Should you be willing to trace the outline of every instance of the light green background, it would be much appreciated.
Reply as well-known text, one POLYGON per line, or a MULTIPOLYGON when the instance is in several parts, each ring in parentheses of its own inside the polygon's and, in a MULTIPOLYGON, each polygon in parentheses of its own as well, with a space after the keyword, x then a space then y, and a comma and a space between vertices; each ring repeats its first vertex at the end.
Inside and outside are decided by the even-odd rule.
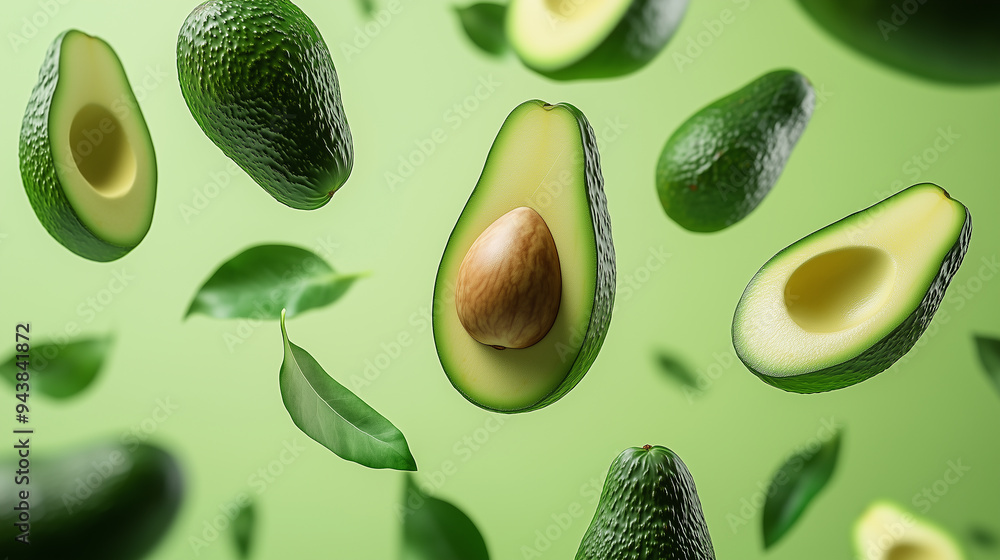
MULTIPOLYGON (((30 320, 37 337, 54 337, 73 321, 88 333, 116 332, 117 344, 102 376, 85 395, 64 405, 33 396, 34 445, 39 454, 135 428, 179 454, 189 487, 180 517, 154 558, 195 558, 190 542, 241 491, 258 501, 257 558, 393 558, 401 531, 395 515, 403 475, 348 464, 295 430, 281 403, 277 382, 282 347, 276 322, 252 328, 237 321, 180 320, 196 288, 222 260, 253 244, 277 241, 330 249, 326 256, 340 271, 373 271, 335 306, 288 321, 289 336, 347 385, 402 334, 412 340, 359 395, 402 429, 420 466, 419 479, 467 512, 484 532, 494 559, 517 560, 564 511, 583 510, 540 557, 571 559, 594 510, 593 492, 580 492, 626 446, 661 443, 681 454, 696 479, 719 558, 762 559, 758 512, 734 531, 729 523, 791 451, 817 435, 827 418, 847 428, 839 470, 805 518, 768 556, 775 559, 848 558, 850 523, 872 499, 885 497, 910 505, 913 496, 942 478, 950 460, 972 467, 927 514, 961 535, 975 522, 1000 531, 1000 447, 996 445, 1000 398, 979 369, 971 333, 1000 334, 1000 280, 977 281, 982 261, 1000 253, 998 160, 1000 91, 996 88, 954 88, 922 82, 862 59, 819 31, 791 1, 695 0, 674 41, 658 59, 636 75, 608 82, 559 84, 531 74, 512 58, 497 62, 476 53, 463 37, 447 1, 401 0, 401 10, 350 54, 365 23, 352 1, 298 0, 325 35, 336 62, 357 154, 353 176, 327 207, 313 212, 292 211, 276 202, 241 172, 227 172, 228 161, 191 119, 176 81, 174 37, 195 1, 57 0, 58 12, 15 52, 9 38, 45 9, 36 1, 5 4, 0 51, 5 80, 0 96, 0 268, 3 326, 30 320), (442 247, 481 170, 485 155, 506 114, 529 98, 572 102, 587 114, 599 134, 620 282, 612 326, 602 353, 584 381, 562 401, 539 412, 499 418, 468 403, 446 382, 425 320, 442 247), (759 382, 734 358, 729 332, 732 311, 747 281, 762 263, 787 243, 918 181, 937 181, 971 209, 975 223, 972 246, 941 310, 948 312, 906 362, 857 387, 811 397, 784 393, 759 382), (118 50, 152 132, 160 171, 155 219, 148 237, 131 255, 109 265, 85 261, 59 246, 36 221, 21 185, 16 156, 20 119, 48 42, 70 26, 102 37, 118 50), (715 235, 688 234, 664 216, 652 185, 655 160, 667 135, 697 108, 778 66, 806 73, 820 94, 819 107, 773 193, 744 222, 715 235), (698 372, 715 374, 704 394, 690 398, 658 371, 652 356, 660 347, 681 352, 698 372), (447 138, 404 183, 390 190, 385 175, 438 127, 447 138), (135 277, 101 312, 86 313, 87 297, 98 297, 118 270, 135 277), (253 473, 279 464, 285 441, 305 448, 259 495, 253 473), (702 50, 680 69, 675 61, 723 10, 732 10, 717 36, 702 33, 702 50), (958 135, 944 152, 933 148, 941 130, 958 135), (658 271, 647 268, 648 257, 659 251, 670 254, 658 271), (183 214, 200 194, 209 202, 196 215, 183 214), (246 342, 228 350, 225 336, 243 334, 246 342), (452 106, 465 102, 475 109, 456 119, 452 106), (506 420, 500 429, 483 437, 492 417, 506 420), (166 417, 156 409, 167 400, 178 408, 166 417), (926 157, 936 160, 921 170, 911 159, 926 157), (464 440, 478 435, 483 443, 474 451, 464 440), (436 474, 448 460, 455 465, 451 475, 436 474)), ((233 558, 226 534, 200 552, 199 558, 233 558)))

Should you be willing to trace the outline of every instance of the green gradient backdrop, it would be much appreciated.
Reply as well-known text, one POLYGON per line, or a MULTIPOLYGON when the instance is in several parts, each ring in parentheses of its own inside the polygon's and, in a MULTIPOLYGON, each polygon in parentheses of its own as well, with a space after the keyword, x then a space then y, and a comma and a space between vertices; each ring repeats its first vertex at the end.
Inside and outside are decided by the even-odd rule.
MULTIPOLYGON (((476 53, 463 37, 447 2, 409 0, 353 57, 344 52, 365 23, 352 1, 298 0, 324 34, 336 61, 357 155, 353 176, 327 207, 313 212, 293 211, 275 202, 242 172, 227 172, 228 161, 191 119, 175 80, 175 34, 196 1, 59 0, 59 13, 15 51, 8 40, 41 9, 34 1, 5 6, 0 54, 6 76, 0 98, 0 272, 3 326, 31 320, 36 337, 52 337, 74 321, 90 334, 114 330, 119 338, 105 372, 83 396, 64 405, 34 397, 35 451, 55 450, 144 425, 180 456, 190 489, 181 514, 155 559, 194 558, 189 542, 239 492, 254 493, 259 505, 258 558, 393 558, 400 530, 394 509, 401 493, 402 475, 347 463, 296 431, 281 403, 277 382, 282 347, 277 322, 241 331, 239 321, 180 320, 196 288, 221 261, 252 244, 281 241, 314 248, 326 243, 329 259, 340 271, 373 271, 335 306, 288 321, 289 336, 347 385, 403 333, 413 339, 370 384, 356 392, 404 431, 427 483, 467 512, 483 530, 494 559, 513 560, 575 502, 584 510, 541 557, 571 559, 596 505, 582 486, 601 477, 613 458, 627 445, 663 444, 680 453, 694 474, 720 558, 762 559, 759 514, 734 531, 729 523, 793 448, 815 436, 829 417, 847 428, 841 466, 825 493, 770 558, 848 558, 850 523, 872 499, 887 497, 911 506, 912 496, 942 477, 950 459, 973 468, 928 513, 958 534, 977 522, 1000 531, 1000 448, 996 444, 1000 399, 979 369, 971 333, 1000 333, 1000 280, 976 281, 981 260, 1000 254, 998 160, 1000 89, 942 87, 910 78, 860 58, 818 30, 791 1, 695 0, 672 45, 654 63, 632 77, 607 82, 557 84, 531 74, 512 58, 497 63, 476 53), (573 102, 603 136, 602 161, 617 250, 620 284, 614 318, 603 352, 585 380, 562 401, 541 411, 510 417, 475 450, 463 442, 496 418, 466 402, 449 384, 439 366, 426 320, 439 256, 501 123, 513 106, 529 98, 573 102), (760 383, 735 360, 729 333, 731 314, 745 284, 766 259, 794 240, 918 180, 938 182, 973 210, 972 247, 942 307, 949 314, 906 362, 859 386, 813 397, 787 394, 760 383), (70 26, 102 37, 116 49, 137 92, 154 141, 161 174, 152 231, 136 251, 114 264, 89 263, 60 247, 36 221, 21 185, 16 156, 21 117, 48 42, 70 26), (794 67, 812 79, 821 103, 773 193, 747 220, 717 235, 692 235, 670 222, 659 207, 653 183, 654 163, 668 134, 696 109, 775 67, 794 67), (698 371, 718 374, 704 394, 691 400, 659 373, 651 356, 660 347, 680 351, 698 371), (448 138, 403 184, 389 188, 385 175, 438 127, 448 138), (727 8, 733 16, 690 63, 679 69, 673 58, 727 8), (134 278, 106 309, 90 315, 80 308, 122 270, 134 278), (297 441, 305 448, 264 490, 254 474, 280 458, 285 444, 297 441), (941 128, 959 137, 924 170, 909 161, 932 148, 941 128), (448 112, 492 78, 496 86, 464 118, 448 112), (182 213, 199 193, 215 195, 196 216, 182 213), (670 253, 660 270, 645 270, 650 251, 670 253), (163 422, 153 421, 159 401, 178 407, 163 422), (204 186, 219 178, 230 182, 221 192, 204 186), (449 476, 435 474, 447 460, 456 466, 449 476), (225 335, 247 336, 230 351, 225 335)), ((227 534, 201 551, 200 558, 233 558, 227 534)))

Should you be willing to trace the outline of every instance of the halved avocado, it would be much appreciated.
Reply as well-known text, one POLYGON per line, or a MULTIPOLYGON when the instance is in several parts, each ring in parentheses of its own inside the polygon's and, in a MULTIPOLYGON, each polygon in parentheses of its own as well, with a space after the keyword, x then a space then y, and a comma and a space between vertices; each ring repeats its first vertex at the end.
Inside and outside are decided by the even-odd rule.
POLYGON ((856 558, 863 560, 964 560, 965 556, 957 542, 945 531, 928 520, 920 519, 902 508, 890 502, 880 501, 872 504, 855 523, 854 532, 854 543, 856 551, 856 558))
POLYGON ((643 67, 660 52, 675 33, 687 8, 688 0, 513 0, 508 8, 507 35, 514 50, 528 67, 549 78, 561 80, 607 78, 629 74, 643 67))
POLYGON ((792 392, 813 393, 843 388, 865 380, 888 368, 911 348, 930 323, 965 255, 971 235, 971 217, 967 208, 940 187, 927 183, 914 185, 870 207, 826 227, 789 246, 770 259, 751 280, 737 306, 732 329, 734 348, 748 369, 770 385, 792 392))
POLYGON ((93 261, 110 261, 120 258, 138 245, 151 227, 156 189, 157 171, 153 146, 146 124, 120 61, 111 47, 101 39, 70 29, 56 37, 47 53, 22 123, 19 154, 21 175, 30 203, 42 224, 54 238, 76 254, 93 261))
POLYGON ((550 105, 534 99, 520 105, 507 117, 489 153, 483 171, 446 245, 435 282, 433 328, 438 357, 451 383, 470 401, 485 409, 503 412, 523 412, 544 407, 562 397, 579 382, 596 358, 609 326, 615 290, 615 258, 595 136, 585 116, 571 104, 550 105))

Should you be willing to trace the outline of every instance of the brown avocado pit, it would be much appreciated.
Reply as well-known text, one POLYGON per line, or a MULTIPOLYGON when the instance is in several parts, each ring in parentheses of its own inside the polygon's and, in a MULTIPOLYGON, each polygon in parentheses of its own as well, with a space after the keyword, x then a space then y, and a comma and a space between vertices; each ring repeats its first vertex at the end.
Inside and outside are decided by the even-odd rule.
POLYGON ((519 207, 504 214, 483 231, 469 249, 460 266, 456 283, 455 302, 459 319, 468 334, 478 342, 500 350, 527 348, 542 340, 555 323, 561 300, 562 282, 558 251, 551 233, 543 218, 532 208, 519 207))

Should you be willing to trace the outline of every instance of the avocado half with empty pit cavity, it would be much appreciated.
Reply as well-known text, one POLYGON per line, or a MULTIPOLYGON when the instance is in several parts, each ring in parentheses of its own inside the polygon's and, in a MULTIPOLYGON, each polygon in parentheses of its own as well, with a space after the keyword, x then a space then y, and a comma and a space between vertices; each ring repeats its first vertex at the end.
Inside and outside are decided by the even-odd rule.
POLYGON ((544 407, 562 397, 579 382, 596 358, 610 323, 615 287, 615 258, 595 136, 585 116, 570 104, 551 105, 535 100, 520 104, 507 118, 493 143, 481 176, 447 243, 436 278, 433 307, 434 337, 439 359, 451 383, 470 401, 485 409, 503 412, 523 412, 544 407))
POLYGON ((687 8, 688 0, 511 0, 506 23, 508 39, 521 60, 531 69, 550 78, 560 80, 607 78, 629 74, 645 66, 662 50, 678 28, 687 8))
POLYGON ((50 46, 29 101, 22 125, 19 152, 21 175, 28 198, 40 222, 54 238, 76 254, 94 261, 110 261, 120 258, 138 245, 150 228, 156 192, 157 170, 152 142, 144 119, 120 61, 111 47, 101 39, 70 29, 59 35, 50 46))
POLYGON ((928 520, 920 519, 894 503, 883 501, 879 501, 872 504, 856 522, 853 531, 856 558, 863 560, 964 560, 966 557, 957 541, 947 532, 928 520))
POLYGON ((751 280, 737 306, 732 329, 734 348, 747 368, 767 383, 790 392, 813 393, 843 388, 865 380, 887 369, 910 350, 930 323, 967 250, 971 235, 971 216, 967 208, 935 184, 917 184, 807 236, 773 256, 751 280))

